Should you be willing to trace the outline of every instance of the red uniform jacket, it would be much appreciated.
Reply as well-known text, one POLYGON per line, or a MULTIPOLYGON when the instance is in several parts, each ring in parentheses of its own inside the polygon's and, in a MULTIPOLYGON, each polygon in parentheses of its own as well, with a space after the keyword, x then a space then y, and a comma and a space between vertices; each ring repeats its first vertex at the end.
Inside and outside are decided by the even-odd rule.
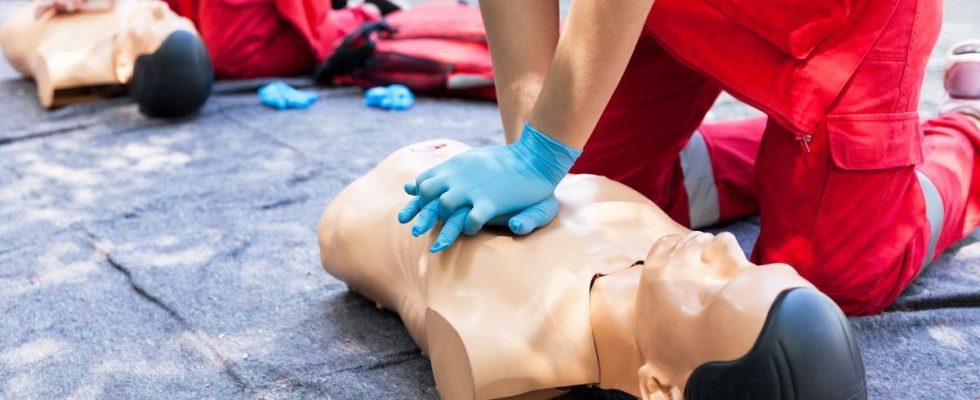
POLYGON ((768 113, 785 125, 806 132, 812 132, 818 123, 823 122, 834 100, 877 40, 900 0, 779 0, 657 0, 646 25, 676 57, 717 81, 734 96, 768 113))

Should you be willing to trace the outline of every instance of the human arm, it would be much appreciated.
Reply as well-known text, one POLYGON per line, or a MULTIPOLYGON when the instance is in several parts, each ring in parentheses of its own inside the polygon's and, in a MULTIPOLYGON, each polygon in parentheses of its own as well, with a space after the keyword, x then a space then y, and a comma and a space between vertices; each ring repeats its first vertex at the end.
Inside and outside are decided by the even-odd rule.
POLYGON ((569 147, 580 149, 584 147, 621 78, 626 68, 640 35, 654 0, 622 0, 613 2, 579 0, 573 2, 552 63, 540 94, 528 119, 531 125, 569 147))
POLYGON ((538 97, 553 59, 559 39, 559 13, 557 0, 496 0, 479 2, 487 34, 494 70, 494 80, 506 142, 511 143, 517 139, 538 97))
MULTIPOLYGON (((518 215, 530 211, 542 217, 532 218, 535 228, 545 225, 555 216, 556 207, 547 213, 540 212, 541 205, 553 199, 554 188, 571 167, 591 133, 626 68, 653 0, 624 0, 616 2, 614 7, 604 2, 580 0, 574 3, 543 85, 520 138, 510 145, 476 149, 454 157, 424 173, 405 187, 406 192, 416 196, 399 216, 400 222, 406 223, 418 214, 412 233, 419 235, 435 226, 436 215, 447 220, 432 251, 437 251, 450 245, 460 233, 475 234, 491 219, 514 213, 518 215)), ((510 39, 498 42, 493 51, 520 55, 521 39, 519 31, 497 32, 510 39)), ((491 18, 517 18, 523 9, 512 7, 493 14, 491 18)), ((510 229, 519 233, 511 218, 510 229)))

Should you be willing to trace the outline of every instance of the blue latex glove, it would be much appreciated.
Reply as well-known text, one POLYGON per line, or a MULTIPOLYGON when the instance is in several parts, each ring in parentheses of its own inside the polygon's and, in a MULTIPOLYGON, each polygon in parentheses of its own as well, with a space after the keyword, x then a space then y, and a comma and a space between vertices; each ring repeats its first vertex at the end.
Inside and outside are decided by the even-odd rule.
POLYGON ((440 218, 446 221, 430 251, 437 252, 450 246, 460 234, 474 235, 488 222, 502 223, 504 219, 515 234, 526 234, 550 222, 557 214, 558 204, 553 191, 581 153, 547 136, 525 123, 520 139, 511 144, 479 148, 457 155, 419 175, 416 181, 405 185, 405 192, 415 196, 398 215, 399 222, 404 224, 415 218, 411 234, 419 236, 432 229, 440 218))
POLYGON ((400 84, 393 84, 386 87, 377 87, 369 89, 365 93, 364 106, 371 107, 393 110, 408 110, 414 103, 414 95, 408 87, 400 84))
POLYGON ((281 81, 275 81, 262 87, 257 91, 262 104, 281 110, 292 108, 304 109, 307 108, 315 102, 317 98, 317 94, 312 92, 300 91, 281 81))

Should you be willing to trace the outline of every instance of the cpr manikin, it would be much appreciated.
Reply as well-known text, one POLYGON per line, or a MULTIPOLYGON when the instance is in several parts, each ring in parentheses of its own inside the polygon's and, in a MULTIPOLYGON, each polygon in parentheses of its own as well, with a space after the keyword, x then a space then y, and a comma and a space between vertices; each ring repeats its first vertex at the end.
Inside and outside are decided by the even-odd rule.
POLYGON ((648 199, 622 184, 594 175, 569 175, 556 189, 561 212, 551 224, 530 235, 519 237, 504 231, 484 231, 434 255, 427 250, 435 237, 416 238, 395 217, 408 197, 386 195, 424 170, 469 148, 455 141, 436 140, 401 148, 340 193, 323 213, 318 234, 323 268, 358 293, 399 314, 414 340, 430 358, 438 391, 443 399, 547 398, 557 396, 565 386, 588 384, 620 390, 648 399, 781 398, 812 399, 857 399, 866 397, 863 364, 841 310, 787 265, 754 266, 748 262, 731 234, 714 235, 692 232, 671 220, 648 199))
POLYGON ((190 21, 173 13, 163 1, 118 0, 114 2, 97 3, 85 2, 81 12, 66 14, 48 14, 36 18, 37 2, 25 4, 8 17, 0 28, 0 44, 9 63, 23 75, 34 79, 41 104, 46 108, 84 100, 126 85, 144 114, 162 117, 178 117, 197 111, 209 96, 213 77, 211 64, 204 46, 190 21))

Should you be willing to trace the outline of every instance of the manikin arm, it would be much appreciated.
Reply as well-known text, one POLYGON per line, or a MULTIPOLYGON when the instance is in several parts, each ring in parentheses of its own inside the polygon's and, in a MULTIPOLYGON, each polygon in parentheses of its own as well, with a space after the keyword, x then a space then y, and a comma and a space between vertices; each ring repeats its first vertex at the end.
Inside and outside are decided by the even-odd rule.
POLYGON ((35 18, 40 19, 50 13, 69 13, 89 11, 105 11, 110 9, 115 5, 115 0, 42 0, 35 11, 35 18))

